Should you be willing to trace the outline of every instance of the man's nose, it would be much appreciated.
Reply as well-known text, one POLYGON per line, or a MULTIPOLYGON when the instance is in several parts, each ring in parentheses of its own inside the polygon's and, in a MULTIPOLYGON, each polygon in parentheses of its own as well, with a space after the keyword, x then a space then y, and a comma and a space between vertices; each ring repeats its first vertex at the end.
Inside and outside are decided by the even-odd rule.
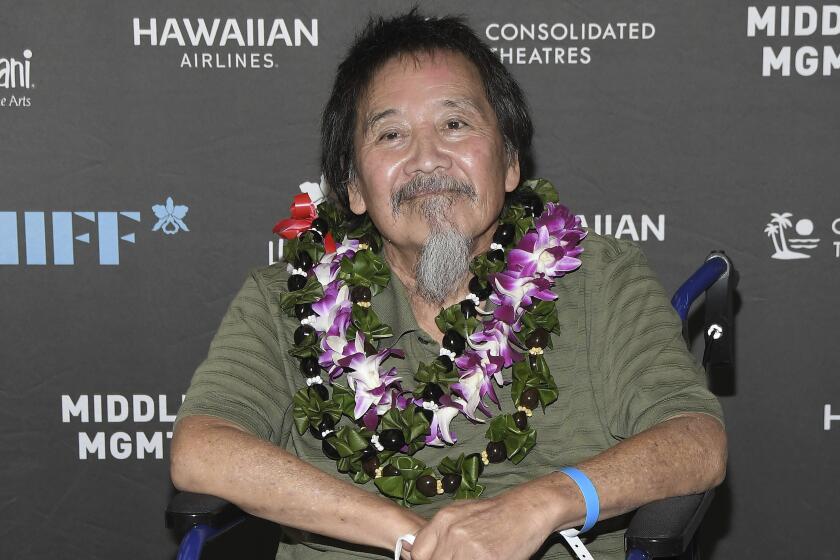
POLYGON ((407 175, 413 175, 418 172, 425 173, 432 173, 443 170, 448 170, 451 165, 451 158, 442 139, 435 130, 416 130, 411 139, 410 157, 406 160, 405 171, 407 175))

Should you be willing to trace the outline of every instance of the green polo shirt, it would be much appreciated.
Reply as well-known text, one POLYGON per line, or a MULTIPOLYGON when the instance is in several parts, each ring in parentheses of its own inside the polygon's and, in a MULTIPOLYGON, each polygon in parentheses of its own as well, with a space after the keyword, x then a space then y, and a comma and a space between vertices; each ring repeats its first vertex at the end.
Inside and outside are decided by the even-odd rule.
MULTIPOLYGON (((718 400, 706 388, 705 374, 683 343, 680 320, 639 248, 631 243, 597 235, 591 231, 583 242, 582 267, 558 280, 555 288, 561 333, 544 355, 559 389, 559 400, 542 412, 537 410, 529 423, 537 429, 537 444, 519 466, 506 462, 488 466, 479 480, 486 486, 483 496, 490 497, 563 466, 576 464, 660 422, 681 413, 700 412, 723 418, 718 400)), ((292 395, 306 385, 295 360, 288 352, 293 346, 292 334, 299 324, 279 309, 279 295, 288 289, 285 263, 252 270, 230 306, 210 346, 208 357, 198 366, 177 418, 198 414, 222 417, 296 454, 300 458, 352 484, 322 452, 320 442, 308 433, 299 436, 293 424, 292 395)), ((438 355, 439 345, 418 327, 401 281, 393 274, 390 285, 372 300, 377 313, 397 334, 413 330, 399 341, 406 359, 390 358, 385 365, 397 367, 404 389, 414 387, 413 375, 420 361, 430 362, 438 355)), ((290 543, 281 543, 277 557, 285 559, 336 558, 385 558, 379 551, 344 548, 342 543, 294 530, 289 532, 290 543)), ((459 443, 451 448, 425 447, 414 456, 435 467, 444 456, 482 451, 486 444, 484 424, 473 424, 461 415, 451 422, 459 443)), ((587 546, 597 560, 623 558, 623 530, 612 520, 597 525, 587 546)), ((559 537, 548 541, 536 558, 572 558, 559 537)), ((427 518, 450 501, 446 495, 414 510, 427 518)), ((515 411, 509 390, 496 388, 503 412, 515 411)), ((362 487, 377 493, 371 482, 362 487)))

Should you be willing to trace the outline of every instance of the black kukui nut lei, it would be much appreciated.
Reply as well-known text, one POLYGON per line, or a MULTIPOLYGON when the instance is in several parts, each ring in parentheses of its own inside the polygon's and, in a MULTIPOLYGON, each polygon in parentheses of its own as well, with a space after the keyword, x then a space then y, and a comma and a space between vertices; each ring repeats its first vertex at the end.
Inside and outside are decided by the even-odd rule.
POLYGON ((535 348, 542 349, 546 348, 549 340, 550 334, 548 331, 538 326, 526 339, 526 346, 529 348, 535 348))
POLYGON ((478 277, 474 276, 470 281, 468 285, 468 289, 481 300, 486 300, 490 296, 492 292, 492 288, 486 283, 481 281, 478 277))
POLYGON ((518 429, 523 431, 527 429, 528 425, 528 419, 527 414, 523 411, 518 411, 512 415, 513 420, 515 425, 518 429))
POLYGON ((501 262, 505 260, 505 252, 501 249, 495 249, 488 252, 487 255, 488 260, 495 262, 501 262))
POLYGON ((365 473, 372 478, 375 477, 376 470, 380 467, 380 461, 377 455, 375 454, 367 457, 363 457, 362 462, 362 468, 365 473))
POLYGON ((415 485, 418 491, 426 497, 434 497, 437 493, 437 480, 433 476, 427 475, 422 475, 416 479, 415 485))
POLYGON ((436 404, 440 404, 440 399, 444 394, 443 389, 438 385, 434 383, 428 383, 422 392, 421 397, 424 401, 428 401, 433 402, 436 404))
POLYGON ((322 236, 326 234, 329 230, 329 226, 326 220, 320 217, 314 219, 311 224, 311 229, 316 231, 322 235, 322 236))
POLYGON ((513 224, 503 223, 498 226, 494 234, 493 242, 503 246, 507 246, 511 244, 514 239, 515 233, 515 228, 513 224))
POLYGON ((537 195, 533 194, 528 194, 521 202, 522 207, 527 217, 539 217, 543 211, 543 203, 537 195))
POLYGON ((382 467, 382 476, 399 476, 400 474, 399 470, 394 466, 389 464, 382 467))
POLYGON ((476 317, 477 313, 476 305, 474 301, 470 299, 466 299, 460 302, 460 308, 461 312, 465 319, 476 317))
POLYGON ((322 450, 326 456, 332 460, 337 460, 341 458, 339 453, 331 442, 331 440, 335 440, 335 436, 330 436, 323 439, 322 442, 322 450))
POLYGON ((324 415, 321 420, 317 427, 317 428, 322 434, 327 431, 334 431, 335 427, 335 422, 330 415, 324 415))
POLYGON ((402 430, 396 429, 385 429, 379 435, 379 444, 387 450, 390 451, 399 451, 406 443, 402 430))
MULTIPOLYGON (((492 279, 486 267, 487 262, 505 262, 507 258, 506 250, 517 241, 517 228, 533 226, 533 222, 499 223, 493 237, 494 246, 485 256, 486 262, 474 261, 477 275, 470 278, 469 291, 481 302, 493 294, 492 279)), ((459 495, 463 480, 460 474, 446 474, 439 480, 433 476, 423 475, 415 479, 415 488, 422 496, 431 497, 441 491, 461 497, 477 497, 475 481, 459 495)), ((447 372, 459 373, 451 357, 462 355, 467 346, 465 337, 471 333, 459 325, 458 330, 450 329, 445 332, 442 346, 448 351, 435 358, 438 366, 447 372)), ((382 464, 380 453, 372 443, 361 452, 360 462, 355 466, 372 478, 401 476, 400 470, 391 464, 382 464)), ((534 386, 526 388, 517 399, 519 410, 511 415, 516 429, 522 432, 529 431, 528 418, 540 403, 542 387, 539 392, 534 386)), ((546 329, 536 328, 530 332, 526 331, 527 360, 533 374, 544 375, 545 371, 538 371, 542 352, 550 340, 550 334, 546 329)), ((467 458, 476 465, 478 477, 483 474, 485 465, 504 461, 508 457, 504 441, 491 441, 482 452, 469 454, 467 458)), ((337 461, 340 457, 336 449, 335 422, 330 414, 325 414, 317 426, 310 426, 310 430, 322 439, 322 449, 329 458, 337 461)), ((313 264, 311 255, 306 251, 300 251, 292 264, 296 270, 289 278, 289 291, 297 291, 307 286, 308 277, 305 273, 311 271, 313 264)), ((406 432, 394 428, 380 431, 377 437, 378 443, 390 459, 390 454, 403 452, 406 448, 406 432)), ((507 214, 507 218, 520 216, 537 217, 543 212, 543 201, 534 191, 525 194, 523 203, 519 203, 522 213, 507 214)), ((317 344, 321 333, 309 325, 303 325, 294 332, 295 345, 301 350, 317 344)), ((437 382, 426 380, 420 395, 424 403, 434 403, 441 407, 441 398, 448 393, 437 382)), ((472 296, 460 302, 458 320, 471 319, 477 320, 480 329, 483 321, 477 310, 476 300, 472 296)), ((351 285, 345 281, 350 290, 350 301, 366 308, 372 301, 371 288, 359 285, 351 285)), ((320 244, 330 227, 324 218, 317 218, 306 233, 309 239, 320 244)), ((301 372, 310 379, 322 373, 316 358, 304 358, 301 362, 301 372)), ((311 386, 306 388, 307 394, 328 401, 330 392, 324 384, 310 381, 311 386)), ((380 245, 366 232, 357 238, 361 244, 355 253, 368 249, 379 252, 380 245)), ((294 315, 301 321, 313 315, 311 303, 294 305, 294 315)), ((362 430, 357 432, 368 436, 373 428, 369 418, 358 418, 355 423, 362 430)), ((417 407, 430 424, 434 417, 434 406, 417 407)), ((365 353, 370 356, 378 351, 365 336, 365 353)), ((523 313, 533 312, 535 302, 529 306, 519 306, 523 313)), ((557 398, 549 392, 543 398, 557 398)), ((334 235, 344 235, 340 227, 334 235)), ((462 395, 449 389, 453 397, 462 395)), ((449 377, 443 387, 447 387, 451 381, 449 377)), ((362 281, 370 282, 371 278, 363 277, 362 281)), ((467 330, 474 323, 467 322, 467 330)), ((345 366, 344 372, 353 371, 345 366)), ((453 468, 449 464, 445 470, 453 468)))
POLYGON ((310 303, 305 303, 303 304, 295 304, 294 309, 295 316, 298 320, 302 320, 314 314, 310 303))
POLYGON ((301 325, 293 332, 293 337, 295 345, 300 346, 308 345, 313 342, 317 341, 317 333, 314 328, 309 325, 301 325))
POLYGON ((350 298, 353 303, 367 303, 371 302, 372 298, 372 294, 370 288, 366 286, 354 286, 350 291, 350 298))
POLYGON ((302 251, 298 253, 298 254, 293 264, 294 269, 300 269, 304 271, 308 271, 312 268, 313 264, 313 260, 308 251, 302 251))
POLYGON ((485 449, 489 463, 500 463, 506 459, 507 451, 504 442, 497 442, 489 441, 485 449))
POLYGON ((456 356, 462 354, 466 346, 466 342, 463 336, 453 329, 448 329, 444 335, 442 342, 442 346, 447 350, 453 352, 456 356))
POLYGON ((297 274, 293 274, 288 278, 287 283, 288 289, 291 291, 297 291, 301 289, 305 286, 307 281, 307 277, 303 275, 297 274))
POLYGON ((329 437, 333 437, 335 432, 335 421, 328 415, 324 415, 316 427, 311 427, 310 430, 317 439, 325 439, 329 437))
POLYGON ((317 359, 312 357, 307 357, 300 360, 300 370, 304 377, 309 378, 315 377, 320 375, 320 366, 317 359))
POLYGON ((451 371, 453 367, 453 363, 451 359, 448 355, 439 355, 436 359, 442 366, 446 368, 447 371, 451 371))
POLYGON ((448 474, 443 476, 442 480, 442 484, 444 491, 449 494, 453 494, 457 491, 461 484, 462 479, 461 475, 455 474, 448 474))
POLYGON ((539 393, 537 389, 533 388, 529 388, 524 391, 521 395, 519 400, 519 404, 524 407, 531 410, 535 410, 540 402, 539 393))

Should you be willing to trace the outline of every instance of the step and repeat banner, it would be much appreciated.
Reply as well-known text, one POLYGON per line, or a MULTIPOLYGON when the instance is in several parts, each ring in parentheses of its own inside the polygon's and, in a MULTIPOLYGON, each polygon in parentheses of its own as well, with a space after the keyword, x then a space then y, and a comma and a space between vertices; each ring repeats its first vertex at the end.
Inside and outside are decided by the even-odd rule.
MULTIPOLYGON (((163 510, 172 490, 167 467, 173 420, 194 370, 203 358, 226 308, 250 270, 278 259, 271 227, 287 214, 292 195, 320 179, 318 144, 319 117, 341 55, 370 14, 392 14, 410 8, 410 3, 363 1, 249 1, 71 2, 0 1, 0 502, 2 558, 172 558, 177 544, 163 526, 163 510)), ((741 273, 737 307, 737 373, 723 399, 731 445, 729 474, 704 525, 703 543, 710 558, 839 557, 840 346, 837 342, 840 268, 840 4, 796 5, 723 1, 595 2, 542 0, 529 2, 422 2, 429 14, 462 13, 524 86, 535 121, 534 173, 557 184, 563 200, 595 231, 640 243, 668 291, 673 290, 715 249, 727 251, 741 273)))

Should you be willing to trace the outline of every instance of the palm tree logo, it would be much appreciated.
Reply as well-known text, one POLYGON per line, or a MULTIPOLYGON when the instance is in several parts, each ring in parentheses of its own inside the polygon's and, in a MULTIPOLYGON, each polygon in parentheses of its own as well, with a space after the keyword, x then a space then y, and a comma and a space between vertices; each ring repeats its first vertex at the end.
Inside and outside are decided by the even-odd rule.
POLYGON ((808 237, 813 233, 814 225, 812 221, 806 218, 798 220, 795 225, 791 222, 792 213, 788 212, 771 213, 771 220, 765 227, 764 231, 772 240, 775 251, 771 257, 775 259, 788 260, 811 258, 810 254, 797 251, 792 249, 812 249, 816 247, 821 239, 808 237), (792 227, 801 238, 787 238, 785 230, 792 227))

